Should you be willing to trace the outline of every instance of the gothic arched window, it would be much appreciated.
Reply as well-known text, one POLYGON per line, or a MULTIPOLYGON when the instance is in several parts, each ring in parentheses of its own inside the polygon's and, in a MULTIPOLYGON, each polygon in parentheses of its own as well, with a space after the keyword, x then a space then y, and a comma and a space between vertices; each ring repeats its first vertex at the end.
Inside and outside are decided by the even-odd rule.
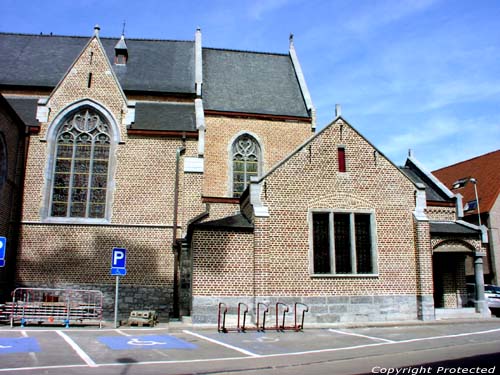
POLYGON ((233 177, 232 182, 233 197, 239 197, 249 184, 251 176, 258 176, 260 172, 261 150, 257 141, 251 136, 247 134, 243 134, 234 141, 232 148, 232 173, 233 177))
POLYGON ((110 126, 106 119, 95 110, 89 107, 84 107, 65 118, 56 133, 55 139, 54 162, 49 216, 60 218, 88 218, 103 219, 106 215, 106 209, 108 178, 112 139, 110 132, 110 126))

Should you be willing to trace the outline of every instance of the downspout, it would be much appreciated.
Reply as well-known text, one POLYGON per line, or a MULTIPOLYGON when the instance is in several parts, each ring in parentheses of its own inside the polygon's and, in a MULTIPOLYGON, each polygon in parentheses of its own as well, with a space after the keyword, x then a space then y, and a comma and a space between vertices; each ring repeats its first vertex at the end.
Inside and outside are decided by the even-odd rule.
POLYGON ((171 313, 171 317, 178 318, 179 316, 179 261, 180 249, 177 243, 177 235, 178 213, 179 188, 180 170, 180 160, 181 154, 185 152, 185 139, 183 136, 183 145, 177 148, 176 155, 176 166, 174 190, 173 224, 172 235, 172 250, 174 254, 173 296, 173 308, 171 313))

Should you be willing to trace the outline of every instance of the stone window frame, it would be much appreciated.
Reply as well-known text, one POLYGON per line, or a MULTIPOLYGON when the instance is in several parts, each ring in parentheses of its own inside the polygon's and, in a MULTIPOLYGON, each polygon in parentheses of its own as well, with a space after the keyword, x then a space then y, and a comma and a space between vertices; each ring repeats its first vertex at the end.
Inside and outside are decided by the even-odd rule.
POLYGON ((378 268, 378 246, 377 229, 375 209, 326 209, 316 208, 308 210, 309 242, 309 270, 310 276, 314 278, 343 277, 352 278, 375 277, 379 277, 378 268), (336 213, 339 214, 350 214, 350 250, 352 273, 335 273, 335 245, 334 234, 334 223, 333 218, 336 213), (318 213, 329 214, 329 237, 330 273, 314 273, 314 240, 313 215, 318 213), (366 214, 370 216, 371 257, 372 269, 372 273, 356 273, 356 266, 355 233, 354 227, 354 214, 366 214))
POLYGON ((5 138, 4 132, 0 132, 0 189, 3 188, 3 187, 6 182, 8 178, 8 161, 7 144, 5 138))
MULTIPOLYGON (((230 197, 239 198, 234 195, 234 172, 233 165, 234 151, 234 147, 239 138, 246 136, 253 138, 257 145, 259 149, 259 156, 257 162, 258 173, 257 174, 258 177, 262 176, 263 170, 264 160, 264 150, 263 143, 257 135, 252 132, 244 130, 239 132, 233 136, 229 143, 228 148, 228 193, 230 197)), ((248 183, 244 190, 248 187, 248 183)))
POLYGON ((43 200, 43 205, 41 211, 42 222, 51 223, 90 224, 109 224, 112 216, 112 205, 115 187, 115 176, 118 144, 122 143, 120 137, 120 132, 118 123, 110 111, 102 105, 89 99, 85 99, 71 104, 64 108, 51 122, 48 127, 46 138, 42 141, 47 141, 47 158, 45 174, 45 184, 43 200), (61 217, 51 216, 51 209, 54 172, 55 168, 57 140, 58 132, 60 128, 70 116, 85 108, 90 108, 100 114, 107 122, 109 126, 110 144, 106 198, 106 203, 105 214, 103 218, 71 217, 61 217))

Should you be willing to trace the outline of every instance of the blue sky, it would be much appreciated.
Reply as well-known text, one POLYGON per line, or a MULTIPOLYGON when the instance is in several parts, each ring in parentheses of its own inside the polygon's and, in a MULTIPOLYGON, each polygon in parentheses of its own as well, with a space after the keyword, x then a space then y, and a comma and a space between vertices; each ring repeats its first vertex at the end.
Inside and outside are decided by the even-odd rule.
POLYGON ((44 0, 0 0, 3 15, 0 32, 49 33, 68 35, 91 35, 95 24, 101 25, 101 36, 119 37, 126 20, 126 37, 193 40, 196 27, 202 28, 204 46, 258 51, 287 53, 289 33, 295 34, 295 45, 318 116, 318 129, 333 121, 335 104, 342 104, 342 116, 395 163, 403 164, 409 148, 429 171, 483 154, 500 148, 500 0, 330 0, 259 0, 249 1, 227 0, 170 1, 140 0, 44 0))

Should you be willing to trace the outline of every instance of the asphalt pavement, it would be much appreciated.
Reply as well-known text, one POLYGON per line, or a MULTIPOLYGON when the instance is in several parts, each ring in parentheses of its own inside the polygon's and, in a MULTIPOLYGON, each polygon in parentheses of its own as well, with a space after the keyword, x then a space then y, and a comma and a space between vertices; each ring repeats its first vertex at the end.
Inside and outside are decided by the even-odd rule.
POLYGON ((256 331, 220 333, 215 329, 206 329, 161 325, 153 328, 125 327, 119 329, 87 327, 70 328, 58 327, 18 327, 0 326, 0 373, 19 374, 241 374, 409 374, 422 374, 493 373, 500 370, 500 319, 423 323, 397 323, 381 326, 340 327, 305 329, 301 332, 256 331))

